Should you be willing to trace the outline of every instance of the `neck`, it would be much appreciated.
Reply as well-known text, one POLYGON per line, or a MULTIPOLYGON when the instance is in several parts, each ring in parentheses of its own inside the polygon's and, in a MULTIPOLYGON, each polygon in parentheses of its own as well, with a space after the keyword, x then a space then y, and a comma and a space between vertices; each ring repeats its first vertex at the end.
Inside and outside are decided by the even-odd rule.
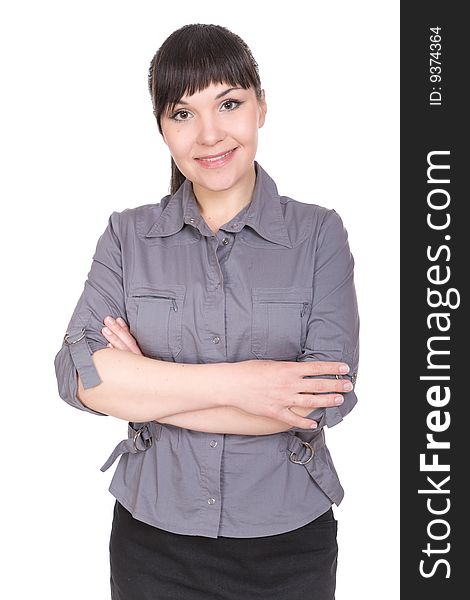
POLYGON ((256 181, 256 174, 254 166, 247 175, 234 186, 227 190, 215 191, 206 189, 193 183, 193 192, 196 198, 201 214, 208 224, 221 224, 225 223, 235 216, 244 207, 251 201, 252 196, 256 181))

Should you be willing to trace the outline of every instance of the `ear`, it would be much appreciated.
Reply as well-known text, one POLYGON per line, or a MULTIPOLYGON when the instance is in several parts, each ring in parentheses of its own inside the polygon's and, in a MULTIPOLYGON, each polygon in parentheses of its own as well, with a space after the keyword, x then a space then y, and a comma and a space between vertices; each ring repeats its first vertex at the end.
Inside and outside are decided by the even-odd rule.
POLYGON ((258 101, 259 107, 259 118, 258 127, 261 128, 264 124, 267 111, 267 106, 265 98, 265 89, 261 90, 262 94, 262 98, 258 101))

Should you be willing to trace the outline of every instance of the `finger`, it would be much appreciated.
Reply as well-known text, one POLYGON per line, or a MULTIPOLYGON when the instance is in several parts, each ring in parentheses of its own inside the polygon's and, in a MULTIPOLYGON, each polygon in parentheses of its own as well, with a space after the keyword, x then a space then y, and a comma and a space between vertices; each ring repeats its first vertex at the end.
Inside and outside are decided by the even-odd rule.
POLYGON ((122 329, 118 330, 118 334, 114 332, 106 326, 102 328, 102 334, 107 340, 112 342, 112 347, 115 347, 117 349, 126 351, 131 352, 138 355, 142 355, 141 351, 134 339, 130 335, 131 341, 127 341, 123 336, 122 329))
POLYGON ((287 407, 285 407, 275 418, 287 423, 292 427, 300 428, 305 429, 315 429, 318 427, 318 423, 314 420, 298 416, 287 407))
POLYGON ((326 394, 307 394, 303 393, 297 395, 290 403, 291 406, 310 408, 314 409, 317 408, 325 408, 342 405, 344 401, 344 397, 341 395, 336 393, 326 394))
POLYGON ((101 329, 101 331, 106 340, 116 349, 125 350, 130 351, 124 342, 119 336, 106 326, 101 329))
MULTIPOLYGON (((119 338, 123 342, 125 346, 119 349, 125 349, 137 354, 141 354, 140 348, 139 348, 135 339, 130 332, 127 325, 124 320, 120 316, 116 319, 110 317, 106 317, 105 322, 109 330, 119 338), (124 323, 124 327, 119 323, 124 323)), ((109 340, 113 342, 115 340, 109 340)))
POLYGON ((343 375, 349 372, 350 369, 348 363, 328 361, 302 361, 293 364, 299 365, 299 369, 301 372, 302 376, 315 375, 343 375))
POLYGON ((318 393, 337 392, 342 393, 351 391, 353 389, 353 385, 349 379, 323 379, 320 378, 316 379, 304 379, 301 384, 297 386, 297 387, 301 393, 306 393, 313 394, 318 393))
POLYGON ((129 329, 127 324, 122 317, 118 317, 116 320, 119 325, 124 329, 127 330, 129 329))

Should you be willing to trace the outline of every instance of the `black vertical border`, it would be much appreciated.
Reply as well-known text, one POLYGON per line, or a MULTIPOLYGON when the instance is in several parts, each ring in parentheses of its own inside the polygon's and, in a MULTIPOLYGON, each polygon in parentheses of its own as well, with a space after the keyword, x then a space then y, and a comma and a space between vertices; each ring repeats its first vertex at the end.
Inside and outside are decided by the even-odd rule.
MULTIPOLYGON (((465 90, 468 86, 470 27, 463 14, 465 3, 428 1, 424 2, 401 2, 400 99, 401 240, 400 259, 401 275, 400 344, 401 392, 400 455, 401 477, 400 535, 401 541, 401 599, 450 599, 468 597, 467 543, 470 501, 467 483, 470 479, 470 423, 468 419, 468 407, 470 403, 470 316, 468 312, 468 280, 470 276, 470 221, 467 216, 470 206, 467 177, 470 172, 469 137, 470 109, 465 90), (442 82, 430 82, 431 27, 440 27, 442 82), (427 450, 430 413, 439 410, 431 424, 435 425, 451 418, 447 430, 434 434, 434 440, 451 443, 449 449, 427 450), (438 179, 450 178, 450 183, 429 183, 427 179, 428 152, 449 150, 449 155, 436 155, 432 162, 451 165, 449 170, 433 171, 438 179), (449 386, 450 399, 447 405, 433 408, 428 401, 427 392, 432 385, 449 386), (459 295, 460 306, 430 308, 428 301, 428 289, 440 290, 443 296, 452 288, 450 303, 455 304, 459 295), (428 207, 428 194, 433 188, 446 190, 450 197, 449 207, 439 211, 428 207), (431 336, 448 336, 450 340, 434 340, 432 348, 451 351, 432 360, 439 365, 450 365, 449 369, 428 369, 428 342, 431 336), (450 472, 425 472, 420 469, 420 456, 424 453, 428 464, 436 453, 440 464, 449 464, 450 472), (436 312, 446 313, 450 323, 448 332, 439 331, 435 319, 427 323, 429 315, 436 312), (435 221, 444 223, 448 212, 451 220, 446 230, 434 230, 427 225, 428 212, 435 221), (437 284, 429 282, 428 269, 438 264, 441 272, 432 271, 430 276, 442 280, 447 275, 446 266, 451 270, 448 283, 437 284), (430 94, 433 86, 442 90, 441 105, 430 106, 430 94), (449 375, 450 381, 420 380, 425 375, 449 375), (428 475, 444 493, 421 493, 417 491, 437 489, 427 479, 428 475), (441 515, 429 513, 428 500, 432 510, 450 509, 441 515), (424 571, 429 577, 420 574, 420 560, 424 571), (432 256, 437 258, 431 261, 427 255, 428 247, 432 256), (443 539, 434 541, 428 532, 443 539), (449 475, 448 483, 440 484, 449 475)), ((436 192, 431 201, 445 201, 445 193, 436 192)))

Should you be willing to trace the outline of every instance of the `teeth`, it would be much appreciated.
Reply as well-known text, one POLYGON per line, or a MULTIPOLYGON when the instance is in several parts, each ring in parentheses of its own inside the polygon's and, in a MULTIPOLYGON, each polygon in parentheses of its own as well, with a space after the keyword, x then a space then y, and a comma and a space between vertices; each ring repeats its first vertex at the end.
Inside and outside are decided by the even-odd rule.
POLYGON ((213 162, 219 160, 223 158, 232 152, 233 151, 228 151, 228 152, 220 156, 219 156, 212 158, 202 158, 198 160, 203 160, 209 162, 213 162))

